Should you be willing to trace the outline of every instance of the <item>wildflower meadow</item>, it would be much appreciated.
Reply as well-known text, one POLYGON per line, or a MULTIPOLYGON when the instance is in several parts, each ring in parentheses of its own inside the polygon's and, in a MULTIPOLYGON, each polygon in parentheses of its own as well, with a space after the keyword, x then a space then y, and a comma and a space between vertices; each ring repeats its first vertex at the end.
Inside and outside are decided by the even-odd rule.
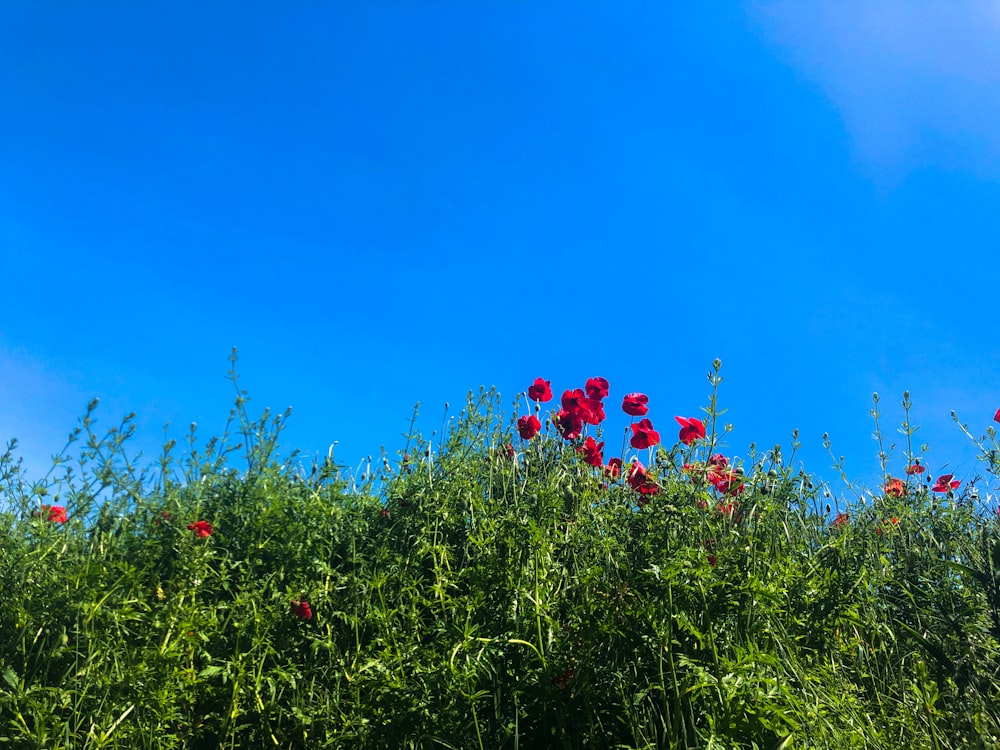
POLYGON ((204 441, 194 427, 182 442, 167 441, 159 458, 141 463, 130 451, 134 415, 100 431, 93 401, 45 477, 26 476, 12 440, 0 460, 0 748, 752 748, 993 748, 1000 745, 1000 524, 993 483, 1000 468, 994 413, 973 416, 973 427, 957 423, 980 450, 981 475, 940 474, 912 439, 908 394, 901 401, 905 446, 881 452, 882 484, 855 496, 836 497, 794 463, 796 446, 729 450, 718 400, 722 364, 712 363, 706 405, 659 402, 640 392, 621 392, 601 377, 559 385, 539 377, 507 404, 493 388, 472 392, 461 410, 430 434, 415 411, 408 439, 358 474, 345 471, 332 453, 314 458, 286 450, 278 441, 289 413, 252 415, 234 369, 235 402, 225 434, 204 441), (605 429, 610 413, 629 420, 625 433, 605 429))

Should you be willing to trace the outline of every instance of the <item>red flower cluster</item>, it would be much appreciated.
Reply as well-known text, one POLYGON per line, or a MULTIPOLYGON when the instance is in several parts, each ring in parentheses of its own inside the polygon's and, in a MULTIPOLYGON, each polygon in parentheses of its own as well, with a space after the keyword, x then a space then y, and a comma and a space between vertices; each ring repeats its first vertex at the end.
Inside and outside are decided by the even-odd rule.
POLYGON ((522 439, 529 440, 536 436, 541 431, 541 423, 535 415, 521 416, 517 421, 517 429, 522 439))
POLYGON ((212 524, 204 520, 200 520, 188 525, 187 529, 191 530, 200 538, 210 537, 213 532, 212 524))
POLYGON ((583 389, 565 390, 561 399, 561 408, 556 417, 556 424, 561 435, 567 440, 573 440, 580 437, 585 424, 598 425, 606 418, 602 399, 608 393, 608 382, 603 378, 589 378, 586 384, 586 391, 583 389))
POLYGON ((896 478, 891 478, 885 485, 884 490, 886 495, 898 498, 902 497, 905 493, 905 485, 902 479, 896 478))
POLYGON ((296 616, 304 620, 308 620, 312 619, 313 614, 310 606, 308 602, 303 600, 304 601, 293 600, 291 606, 291 612, 296 616))
POLYGON ((706 435, 706 429, 705 425, 700 419, 675 416, 675 420, 681 425, 681 429, 679 433, 679 440, 687 445, 689 445, 698 439, 703 439, 706 435))
POLYGON ((932 489, 932 491, 940 493, 947 492, 951 489, 957 489, 961 483, 960 480, 953 480, 953 474, 946 474, 938 477, 932 489))

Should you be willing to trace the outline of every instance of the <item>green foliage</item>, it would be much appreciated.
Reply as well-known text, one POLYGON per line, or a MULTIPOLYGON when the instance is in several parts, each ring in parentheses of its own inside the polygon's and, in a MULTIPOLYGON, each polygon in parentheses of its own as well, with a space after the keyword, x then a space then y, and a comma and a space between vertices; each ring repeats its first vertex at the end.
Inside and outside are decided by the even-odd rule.
POLYGON ((573 446, 550 432, 521 442, 492 389, 473 395, 435 447, 414 432, 403 458, 356 482, 342 475, 330 457, 307 468, 276 455, 283 417, 248 418, 246 394, 238 388, 233 430, 198 452, 193 427, 184 463, 177 464, 169 442, 155 468, 138 469, 126 452, 130 419, 101 439, 94 432, 93 403, 71 441, 86 441, 72 469, 65 450, 48 476, 29 483, 10 449, 0 459, 5 511, 0 517, 0 745, 16 748, 810 748, 988 748, 1000 743, 1000 528, 964 495, 936 495, 914 480, 902 494, 874 494, 833 523, 819 491, 774 450, 741 467, 745 490, 736 498, 723 497, 698 474, 716 450, 716 367, 706 440, 657 452, 649 469, 661 491, 646 498, 583 461, 573 446), (66 506, 66 523, 48 520, 46 504, 66 506), (188 526, 203 519, 213 525, 210 536, 200 536, 188 526), (297 617, 291 604, 306 601, 312 618, 297 617), (228 466, 242 448, 242 473, 228 466))

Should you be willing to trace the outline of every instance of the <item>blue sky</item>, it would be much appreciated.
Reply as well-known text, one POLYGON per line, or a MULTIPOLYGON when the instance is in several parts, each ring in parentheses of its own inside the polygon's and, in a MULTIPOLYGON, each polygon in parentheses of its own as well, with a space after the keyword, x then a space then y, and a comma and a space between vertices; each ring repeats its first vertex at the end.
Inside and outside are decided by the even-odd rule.
POLYGON ((295 407, 283 445, 315 454, 335 442, 342 463, 401 448, 414 401, 420 401, 425 433, 440 424, 444 403, 460 404, 469 389, 496 384, 508 402, 540 375, 559 393, 599 374, 611 381, 610 404, 631 390, 650 394, 650 417, 666 438, 675 437, 674 415, 698 415, 710 391, 705 377, 715 356, 722 359, 730 454, 785 443, 798 427, 806 470, 833 478, 820 436, 828 431, 851 476, 878 480, 870 411, 872 391, 882 394, 884 427, 892 440, 902 390, 909 388, 931 471, 972 478, 976 454, 948 417, 952 408, 980 434, 1000 404, 1000 332, 995 321, 1000 221, 1000 9, 991 2, 783 2, 688 4, 504 3, 59 3, 13 0, 0 7, 0 264, 4 272, 0 326, 0 439, 16 436, 31 473, 42 472, 94 395, 104 427, 136 410, 139 447, 155 455, 166 422, 178 440, 194 420, 205 438, 222 431, 233 395, 225 376, 234 344, 251 409, 295 407))

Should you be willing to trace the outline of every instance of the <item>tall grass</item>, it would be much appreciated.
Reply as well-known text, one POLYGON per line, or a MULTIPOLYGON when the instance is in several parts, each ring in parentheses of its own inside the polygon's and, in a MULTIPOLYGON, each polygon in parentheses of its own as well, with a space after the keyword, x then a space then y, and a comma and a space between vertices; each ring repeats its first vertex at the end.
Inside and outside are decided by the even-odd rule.
MULTIPOLYGON (((169 443, 159 461, 141 468, 127 455, 131 419, 101 437, 94 430, 93 403, 74 438, 81 446, 72 462, 67 448, 47 477, 29 482, 10 447, 0 460, 0 486, 9 511, 0 517, 0 743, 13 748, 989 748, 1000 744, 1000 528, 995 508, 974 501, 969 486, 937 493, 919 473, 832 516, 822 492, 775 450, 753 455, 734 475, 744 490, 723 492, 708 481, 716 452, 716 365, 704 439, 642 452, 657 492, 640 496, 627 481, 589 463, 550 421, 534 439, 522 440, 494 389, 474 394, 434 447, 414 431, 402 455, 361 479, 347 477, 330 457, 310 463, 279 455, 278 437, 287 414, 251 419, 240 388, 228 433, 199 450, 193 430, 181 458, 169 443), (65 523, 47 506, 66 507, 65 523)), ((992 430, 979 444, 989 472, 996 438, 992 430)))

